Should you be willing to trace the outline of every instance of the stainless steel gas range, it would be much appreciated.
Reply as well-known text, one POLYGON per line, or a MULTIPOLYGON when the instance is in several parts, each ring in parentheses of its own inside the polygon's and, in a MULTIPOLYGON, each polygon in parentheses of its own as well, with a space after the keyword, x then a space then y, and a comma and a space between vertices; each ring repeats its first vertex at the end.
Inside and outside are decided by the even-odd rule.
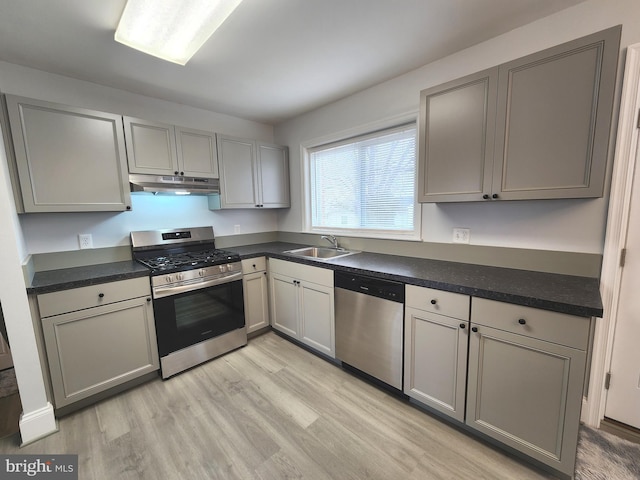
POLYGON ((241 262, 238 254, 215 248, 213 227, 195 227, 191 228, 131 232, 132 253, 134 259, 151 269, 151 283, 156 329, 162 376, 165 379, 180 372, 247 344, 244 311, 241 262))

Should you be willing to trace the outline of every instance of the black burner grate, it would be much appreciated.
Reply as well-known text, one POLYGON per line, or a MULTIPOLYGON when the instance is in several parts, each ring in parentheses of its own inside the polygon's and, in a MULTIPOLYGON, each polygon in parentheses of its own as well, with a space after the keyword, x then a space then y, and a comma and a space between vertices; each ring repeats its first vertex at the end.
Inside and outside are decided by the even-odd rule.
POLYGON ((209 266, 238 261, 240 260, 239 254, 219 249, 208 249, 202 250, 172 253, 168 252, 156 252, 156 255, 151 255, 137 258, 137 260, 155 271, 184 270, 209 266))

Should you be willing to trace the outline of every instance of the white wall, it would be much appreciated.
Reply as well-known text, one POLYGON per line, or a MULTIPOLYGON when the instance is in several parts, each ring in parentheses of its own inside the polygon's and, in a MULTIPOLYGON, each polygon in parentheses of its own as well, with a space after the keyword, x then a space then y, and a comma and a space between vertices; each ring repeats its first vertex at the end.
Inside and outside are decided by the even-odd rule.
POLYGON ((0 298, 18 384, 23 412, 20 422, 21 433, 23 442, 28 442, 54 431, 56 427, 52 406, 47 399, 30 311, 27 299, 26 289, 21 269, 21 256, 24 250, 22 238, 15 210, 6 159, 4 144, 0 143, 0 263, 3 267, 0 277, 0 298))
MULTIPOLYGON (((275 132, 276 142, 290 145, 292 209, 279 213, 279 226, 282 231, 299 232, 303 229, 301 162, 300 145, 385 119, 418 112, 420 90, 515 59, 522 56, 619 24, 623 25, 621 49, 640 40, 640 0, 591 0, 434 62, 411 72, 276 126, 275 132)), ((471 228, 471 244, 601 254, 603 250, 607 208, 606 196, 602 199, 578 200, 556 200, 467 204, 424 204, 422 216, 422 241, 445 243, 451 242, 452 227, 464 227, 471 228)))
MULTIPOLYGON (((77 234, 82 233, 92 233, 94 248, 127 245, 130 231, 134 230, 212 225, 217 236, 234 235, 234 225, 240 225, 240 233, 257 233, 277 230, 277 213, 263 210, 257 211, 252 210, 213 212, 209 210, 206 197, 179 197, 140 195, 133 195, 132 202, 133 211, 118 213, 94 213, 30 214, 20 215, 19 250, 22 260, 29 254, 74 250, 78 249, 77 234)), ((0 92, 45 100, 53 102, 110 112, 236 136, 273 142, 272 126, 157 99, 0 61, 0 92)))
POLYGON ((262 210, 258 212, 251 210, 231 210, 209 211, 206 196, 194 196, 182 197, 145 194, 132 194, 132 211, 117 213, 76 213, 54 214, 47 213, 20 215, 20 221, 26 242, 26 249, 30 254, 75 250, 79 248, 77 235, 81 233, 91 233, 94 248, 130 245, 129 232, 136 230, 149 230, 163 228, 173 228, 203 226, 213 226, 216 237, 234 235, 234 226, 239 225, 241 234, 277 231, 277 213, 273 210, 262 210))
POLYGON ((269 125, 162 100, 92 83, 0 61, 0 91, 5 94, 19 95, 58 103, 154 120, 177 125, 267 141, 273 141, 273 128, 269 125))

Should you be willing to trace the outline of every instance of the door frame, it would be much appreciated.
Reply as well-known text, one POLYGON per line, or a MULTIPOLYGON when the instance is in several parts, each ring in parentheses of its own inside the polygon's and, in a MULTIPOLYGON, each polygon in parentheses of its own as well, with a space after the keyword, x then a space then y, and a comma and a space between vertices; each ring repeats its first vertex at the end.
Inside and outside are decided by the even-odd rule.
MULTIPOLYGON (((605 378, 611 364, 614 335, 617 323, 618 303, 622 274, 620 263, 620 255, 626 244, 634 173, 636 166, 636 154, 639 144, 640 130, 637 124, 640 110, 640 43, 628 46, 625 66, 617 134, 615 157, 613 168, 600 286, 604 310, 603 319, 596 319, 587 402, 583 405, 582 421, 589 426, 598 428, 604 416, 606 400, 605 378)), ((640 185, 635 186, 640 190, 640 185)))

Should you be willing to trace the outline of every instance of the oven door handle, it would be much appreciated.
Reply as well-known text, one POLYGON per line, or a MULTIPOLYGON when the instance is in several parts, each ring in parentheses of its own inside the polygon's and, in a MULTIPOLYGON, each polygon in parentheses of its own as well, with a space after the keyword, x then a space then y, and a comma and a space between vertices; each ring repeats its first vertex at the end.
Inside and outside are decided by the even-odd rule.
POLYGON ((215 278, 182 285, 165 287, 159 286, 153 288, 153 298, 157 299, 190 291, 201 289, 232 282, 237 281, 242 279, 242 272, 238 272, 231 275, 227 275, 221 278, 215 278))

